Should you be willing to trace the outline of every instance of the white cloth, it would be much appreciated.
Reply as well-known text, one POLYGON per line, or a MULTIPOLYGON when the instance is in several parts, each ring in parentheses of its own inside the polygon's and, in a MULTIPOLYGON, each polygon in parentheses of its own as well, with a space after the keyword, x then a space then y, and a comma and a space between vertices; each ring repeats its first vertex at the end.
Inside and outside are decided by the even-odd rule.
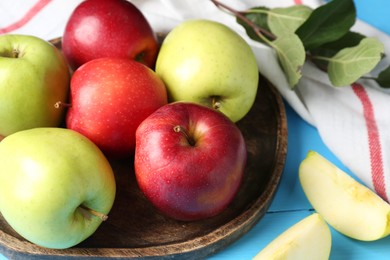
MULTIPOLYGON (((387 201, 390 196, 390 118, 388 114, 390 110, 390 92, 379 88, 374 81, 359 81, 356 85, 339 88, 332 87, 326 75, 310 64, 304 66, 302 79, 294 90, 290 90, 285 77, 277 61, 274 51, 268 47, 249 39, 241 26, 237 24, 233 16, 216 8, 210 0, 132 0, 143 12, 156 32, 167 32, 184 20, 194 18, 205 18, 221 22, 229 26, 246 39, 253 49, 256 56, 261 73, 269 79, 295 111, 305 120, 317 128, 321 137, 330 150, 358 177, 369 187, 375 191, 387 201)), ((81 0, 54 1, 46 0, 15 0, 0 2, 0 33, 13 33, 32 34, 45 39, 51 39, 61 36, 67 20, 74 8, 79 4, 81 0), (35 6, 35 11, 30 10, 35 6)), ((224 0, 222 2, 238 10, 243 10, 255 6, 280 7, 301 3, 315 8, 322 3, 318 0, 282 0, 278 1, 264 0, 224 0)), ((377 37, 384 43, 387 56, 374 73, 378 72, 390 63, 390 36, 358 20, 353 29, 366 35, 377 37)))

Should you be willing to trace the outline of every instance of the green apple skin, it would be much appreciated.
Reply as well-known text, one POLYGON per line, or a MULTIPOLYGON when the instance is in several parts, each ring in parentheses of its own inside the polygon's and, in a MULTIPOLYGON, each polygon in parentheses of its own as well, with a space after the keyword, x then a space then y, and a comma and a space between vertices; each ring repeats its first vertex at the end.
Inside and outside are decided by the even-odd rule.
POLYGON ((57 101, 66 102, 69 90, 70 74, 68 66, 63 55, 50 43, 34 36, 24 35, 7 34, 0 37, 0 136, 6 136, 20 130, 24 130, 36 127, 49 127, 58 126, 63 119, 64 113, 64 107, 56 109, 54 106, 57 101))
POLYGON ((62 249, 71 247, 81 242, 95 232, 102 222, 100 218, 85 208, 107 215, 111 209, 115 198, 116 186, 113 170, 101 151, 88 139, 82 135, 72 130, 61 128, 36 128, 17 132, 8 136, 0 142, 0 211, 5 219, 14 230, 26 239, 35 244, 49 248, 62 249))
POLYGON ((211 107, 217 108, 234 122, 236 122, 245 116, 252 106, 254 102, 258 87, 259 73, 254 53, 248 44, 240 35, 221 23, 202 19, 184 21, 172 30, 163 41, 156 63, 156 73, 162 78, 166 85, 170 101, 191 101, 211 107))

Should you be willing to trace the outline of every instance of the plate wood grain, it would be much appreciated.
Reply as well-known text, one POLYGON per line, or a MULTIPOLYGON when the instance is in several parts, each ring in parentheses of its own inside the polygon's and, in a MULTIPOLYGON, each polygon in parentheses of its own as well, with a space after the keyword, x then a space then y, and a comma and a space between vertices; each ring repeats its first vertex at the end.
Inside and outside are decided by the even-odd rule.
MULTIPOLYGON (((27 241, 17 234, 6 222, 0 213, 0 253, 11 259, 54 259, 58 258, 91 259, 124 259, 128 258, 167 259, 201 259, 213 254, 225 248, 248 232, 264 215, 269 207, 277 190, 284 166, 287 149, 287 126, 285 110, 281 96, 267 80, 260 76, 259 88, 255 103, 250 112, 241 121, 237 123, 245 138, 248 152, 248 159, 243 182, 238 194, 226 210, 217 216, 203 221, 187 222, 176 221, 161 214, 149 203, 138 188, 135 180, 132 160, 110 161, 117 179, 117 195, 114 205, 107 221, 103 223, 93 235, 83 242, 76 246, 68 249, 58 250, 42 248, 27 241)), ((51 42, 60 48, 61 43, 59 38, 51 42)))

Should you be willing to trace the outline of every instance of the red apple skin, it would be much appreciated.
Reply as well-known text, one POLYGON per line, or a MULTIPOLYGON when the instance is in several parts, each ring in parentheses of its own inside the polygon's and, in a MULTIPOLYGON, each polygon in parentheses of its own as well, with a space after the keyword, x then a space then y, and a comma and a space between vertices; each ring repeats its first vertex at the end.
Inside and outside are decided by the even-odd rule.
POLYGON ((74 130, 84 135, 94 142, 107 156, 115 158, 122 158, 134 155, 135 143, 135 133, 137 128, 141 122, 156 110, 167 103, 167 92, 164 84, 154 71, 142 64, 133 60, 117 58, 99 58, 86 63, 77 69, 73 74, 70 85, 70 98, 71 106, 67 112, 66 117, 66 122, 67 128, 74 130))
POLYGON ((242 181, 247 158, 247 152, 245 142, 240 130, 233 122, 220 112, 201 105, 185 102, 177 102, 166 105, 159 109, 142 122, 136 133, 136 146, 134 162, 137 183, 148 200, 162 213, 177 220, 186 221, 202 220, 219 214, 229 205, 238 191, 242 181), (193 145, 188 142, 186 135, 181 132, 175 132, 174 126, 181 126, 194 141, 193 145))
POLYGON ((62 47, 64 55, 72 68, 75 69, 90 60, 105 57, 118 57, 134 59, 139 61, 152 68, 154 67, 159 47, 156 37, 148 21, 137 7, 131 3, 125 0, 86 0, 77 6, 69 18, 64 31, 62 41, 62 47))

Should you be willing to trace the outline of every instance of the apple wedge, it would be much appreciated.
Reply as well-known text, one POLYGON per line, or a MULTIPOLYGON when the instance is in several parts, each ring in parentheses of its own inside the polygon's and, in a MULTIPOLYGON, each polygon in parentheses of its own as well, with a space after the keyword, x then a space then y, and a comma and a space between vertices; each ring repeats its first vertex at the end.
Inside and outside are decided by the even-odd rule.
POLYGON ((365 241, 373 241, 387 236, 390 232, 390 205, 371 190, 355 180, 336 166, 314 151, 310 151, 307 156, 302 162, 299 169, 299 177, 303 190, 313 207, 325 220, 328 224, 341 233, 355 239, 365 241))
POLYGON ((295 259, 299 260, 304 259, 314 259, 318 260, 325 259, 329 259, 331 247, 331 233, 327 224, 321 216, 317 213, 313 213, 289 228, 270 243, 252 259, 254 260, 269 259, 289 259, 291 260, 295 259))

